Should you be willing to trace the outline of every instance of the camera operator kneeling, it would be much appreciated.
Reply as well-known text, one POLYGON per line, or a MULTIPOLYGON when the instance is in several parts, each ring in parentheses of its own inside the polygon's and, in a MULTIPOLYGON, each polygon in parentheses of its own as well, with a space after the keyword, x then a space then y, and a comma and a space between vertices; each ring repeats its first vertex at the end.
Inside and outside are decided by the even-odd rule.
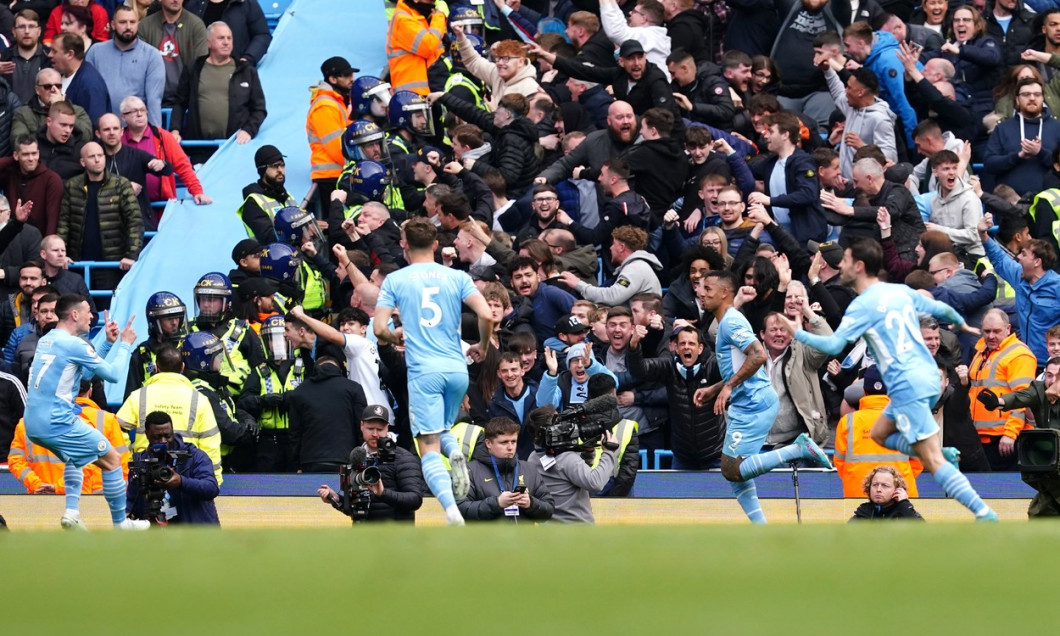
POLYGON ((161 411, 154 411, 146 415, 144 425, 148 448, 135 454, 130 470, 127 498, 130 506, 129 517, 136 519, 147 519, 160 525, 175 524, 220 524, 214 501, 219 492, 212 461, 202 450, 184 441, 179 434, 174 433, 170 415, 161 411))
POLYGON ((415 511, 421 507, 426 486, 423 480, 420 460, 410 452, 397 446, 389 437, 389 411, 385 406, 371 405, 364 410, 360 426, 364 444, 350 452, 351 463, 342 468, 343 473, 341 493, 324 484, 316 491, 322 500, 357 521, 415 521, 415 511), (357 475, 368 479, 357 480, 357 475))
POLYGON ((517 523, 520 518, 536 521, 546 521, 552 517, 554 508, 553 498, 541 478, 539 465, 520 460, 515 456, 521 426, 507 416, 490 419, 485 428, 485 446, 489 453, 488 460, 477 456, 470 464, 469 469, 471 485, 467 498, 458 502, 459 510, 465 519, 471 521, 483 521, 507 518, 517 523))
POLYGON ((555 503, 553 519, 557 521, 595 523, 589 494, 601 491, 611 478, 616 462, 616 455, 619 445, 610 429, 618 420, 617 403, 612 396, 604 396, 558 414, 554 406, 548 405, 532 410, 529 416, 529 424, 536 448, 527 461, 541 467, 544 484, 552 495, 555 503), (597 400, 610 400, 615 416, 583 418, 577 411, 595 409, 597 400), (590 469, 598 438, 602 440, 603 451, 597 465, 590 469), (602 420, 592 421, 585 427, 587 420, 602 420), (600 423, 605 418, 609 423, 600 423))

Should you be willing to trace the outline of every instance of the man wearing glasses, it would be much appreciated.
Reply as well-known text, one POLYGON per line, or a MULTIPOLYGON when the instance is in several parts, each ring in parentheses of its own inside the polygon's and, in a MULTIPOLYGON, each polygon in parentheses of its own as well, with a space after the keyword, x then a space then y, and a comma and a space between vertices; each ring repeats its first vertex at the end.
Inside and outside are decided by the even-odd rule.
POLYGON ((516 250, 526 241, 537 238, 544 230, 556 228, 566 228, 556 219, 560 209, 558 193, 553 186, 546 184, 540 184, 533 188, 531 197, 532 215, 527 225, 518 234, 513 246, 516 250))
POLYGON ((238 211, 248 232, 248 236, 255 238, 264 245, 277 241, 273 224, 273 220, 277 212, 284 207, 297 207, 298 203, 285 189, 285 156, 273 145, 264 145, 255 152, 255 166, 260 177, 258 181, 248 185, 243 190, 244 202, 238 211))
POLYGON ((31 10, 21 10, 14 17, 14 34, 15 46, 9 48, 0 55, 0 74, 7 80, 21 104, 28 104, 33 98, 37 74, 41 69, 51 67, 46 48, 40 43, 41 25, 39 14, 31 10))
MULTIPOLYGON (((43 127, 52 103, 64 100, 62 89, 61 76, 57 70, 45 68, 37 73, 34 89, 35 96, 15 111, 11 125, 11 139, 17 139, 23 136, 36 137, 43 127)), ((85 110, 76 104, 71 104, 75 113, 75 127, 81 139, 90 139, 92 135, 92 124, 85 110)))
POLYGON ((1019 82, 1016 92, 1016 116, 998 124, 989 138, 984 160, 986 175, 995 177, 991 183, 984 182, 984 189, 992 189, 995 183, 1009 184, 1019 195, 1040 191, 1044 177, 1051 171, 1053 152, 1060 140, 1060 124, 1043 110, 1043 86, 1038 80, 1027 78, 1019 82))

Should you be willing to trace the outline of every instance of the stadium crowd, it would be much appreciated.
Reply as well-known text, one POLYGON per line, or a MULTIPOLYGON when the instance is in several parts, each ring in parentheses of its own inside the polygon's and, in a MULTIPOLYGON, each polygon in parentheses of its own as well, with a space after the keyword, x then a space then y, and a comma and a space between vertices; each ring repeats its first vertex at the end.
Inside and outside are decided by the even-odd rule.
MULTIPOLYGON (((853 298, 849 245, 864 238, 880 244, 882 277, 952 306, 981 336, 920 316, 921 338, 938 363, 942 396, 932 409, 943 446, 957 448, 961 471, 1016 471, 1015 440, 1029 428, 1060 428, 1060 125, 1050 114, 1060 103, 1060 7, 1048 0, 913 1, 909 0, 488 0, 476 5, 400 0, 388 7, 387 69, 373 77, 339 55, 324 61, 313 82, 306 125, 315 195, 305 210, 287 186, 284 148, 265 144, 255 151, 256 182, 246 185, 240 214, 248 235, 233 246, 231 272, 204 272, 189 300, 160 289, 145 306, 150 332, 133 349, 123 403, 113 418, 102 415, 100 384, 82 386, 82 414, 124 450, 146 449, 145 420, 156 410, 172 417, 172 432, 210 458, 217 487, 226 471, 335 473, 362 443, 374 455, 379 436, 393 435, 401 452, 372 495, 391 518, 410 519, 425 489, 412 456, 404 346, 377 340, 374 319, 384 279, 409 264, 402 224, 415 217, 430 219, 438 234, 437 262, 468 273, 492 311, 494 330, 485 356, 475 350, 477 316, 468 309, 463 321, 470 383, 455 433, 471 459, 472 488, 459 510, 468 519, 511 517, 592 521, 588 493, 629 494, 644 450, 650 464, 687 470, 719 468, 727 421, 713 400, 722 379, 714 350, 717 322, 704 303, 707 271, 732 271, 740 285, 735 302, 768 354, 762 364, 781 402, 764 448, 783 448, 804 435, 833 452, 846 495, 901 509, 885 516, 912 516, 919 462, 873 441, 871 427, 890 400, 871 351, 860 341, 834 357, 792 339, 786 319, 817 335, 832 335, 853 298), (533 457, 548 415, 613 392, 620 410, 607 441, 586 452, 562 484, 533 457), (881 464, 888 495, 873 495, 881 464)), ((30 492, 62 492, 62 469, 18 427, 37 340, 55 325, 61 295, 88 292, 83 279, 67 270, 69 261, 102 260, 121 264, 92 277, 94 288, 111 289, 136 262, 146 230, 158 227, 154 202, 176 197, 178 180, 198 204, 210 204, 192 168, 209 155, 180 141, 231 137, 248 144, 268 115, 256 68, 270 38, 257 0, 14 1, 0 12, 0 184, 1 342, 0 455, 30 492)), ((1056 484, 1039 490, 1031 514, 1060 515, 1056 484)), ((84 493, 100 487, 86 472, 84 493)))

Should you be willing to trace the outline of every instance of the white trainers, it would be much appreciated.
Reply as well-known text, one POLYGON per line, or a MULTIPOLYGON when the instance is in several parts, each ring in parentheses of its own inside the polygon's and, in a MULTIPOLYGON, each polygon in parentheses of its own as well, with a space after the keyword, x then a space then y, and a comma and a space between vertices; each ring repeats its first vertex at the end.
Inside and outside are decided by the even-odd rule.
POLYGON ((467 497, 470 487, 470 481, 467 460, 461 451, 455 450, 449 457, 450 469, 454 498, 458 501, 465 499, 467 497))
POLYGON ((115 524, 115 529, 133 531, 142 531, 150 529, 150 522, 146 520, 135 520, 127 518, 119 524, 115 524))
POLYGON ((75 530, 86 531, 87 529, 79 514, 64 513, 60 521, 61 527, 65 530, 75 530))

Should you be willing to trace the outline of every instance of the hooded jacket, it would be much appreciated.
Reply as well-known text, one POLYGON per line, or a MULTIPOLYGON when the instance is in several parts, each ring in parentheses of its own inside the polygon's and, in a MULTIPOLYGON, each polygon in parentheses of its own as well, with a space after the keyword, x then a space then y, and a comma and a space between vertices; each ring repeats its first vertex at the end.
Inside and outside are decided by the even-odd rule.
POLYGON ((630 77, 622 67, 597 67, 580 62, 577 58, 557 58, 554 64, 555 69, 570 77, 587 81, 610 85, 615 101, 626 101, 638 116, 651 108, 657 107, 669 110, 675 115, 674 136, 683 135, 683 125, 680 112, 673 99, 673 94, 669 81, 660 68, 649 62, 645 62, 645 67, 640 79, 631 84, 630 77))
POLYGON ((646 200, 655 217, 648 231, 654 228, 679 195, 688 172, 688 163, 684 159, 684 150, 681 142, 671 136, 657 139, 643 140, 632 147, 625 156, 633 181, 630 186, 646 200))
MULTIPOLYGON (((932 173, 930 166, 930 160, 925 158, 913 168, 912 178, 916 181, 918 189, 921 189, 927 179, 927 191, 937 191, 937 180, 932 173)), ((942 137, 944 145, 944 149, 957 153, 962 149, 965 141, 959 138, 952 132, 947 130, 942 132, 942 137)))
MULTIPOLYGON (((579 453, 571 451, 561 453, 555 457, 555 461, 541 471, 542 481, 545 487, 551 494, 555 504, 552 519, 556 521, 594 523, 590 494, 600 491, 606 486, 612 475, 616 461, 616 452, 605 449, 596 468, 590 468, 579 453)), ((548 461, 544 451, 536 450, 531 455, 527 463, 543 466, 548 461)))
POLYGON ((462 119, 477 126, 492 136, 492 148, 486 161, 498 170, 505 180, 509 194, 513 197, 519 197, 529 189, 538 170, 538 161, 534 150, 537 144, 538 136, 535 126, 527 117, 517 115, 507 126, 499 127, 494 122, 493 115, 447 93, 439 101, 447 108, 462 119))
POLYGON ((502 97, 509 94, 521 94, 529 99, 541 89, 537 81, 536 68, 529 62, 509 80, 503 79, 497 71, 496 64, 485 59, 476 52, 469 39, 464 38, 458 42, 461 58, 466 69, 490 88, 490 97, 488 104, 491 110, 495 110, 498 106, 502 97))
POLYGON ((666 29, 669 36, 672 50, 680 48, 693 55, 697 65, 701 63, 710 61, 711 49, 707 36, 710 32, 710 26, 711 18, 699 10, 693 9, 688 9, 678 14, 666 23, 666 29))
POLYGON ((511 520, 546 521, 552 518, 555 507, 552 495, 542 479, 539 462, 530 462, 518 459, 518 484, 512 483, 515 478, 514 470, 505 470, 503 466, 504 462, 499 462, 496 474, 494 470, 492 456, 484 458, 476 456, 469 464, 471 486, 466 498, 457 503, 463 517, 469 521, 487 521, 501 519, 511 520), (518 516, 505 516, 504 508, 498 504, 498 498, 502 491, 512 491, 517 485, 524 485, 530 497, 530 506, 526 509, 520 509, 518 516), (498 472, 504 484, 498 483, 496 477, 498 472))
POLYGON ((974 260, 985 255, 977 230, 978 222, 983 218, 983 207, 973 188, 959 177, 952 191, 943 196, 939 191, 931 203, 930 221, 940 227, 936 228, 946 234, 953 242, 958 256, 967 256, 974 260))
MULTIPOLYGON (((761 161, 757 161, 751 167, 756 179, 763 181, 766 187, 766 194, 771 197, 771 205, 786 208, 790 211, 792 225, 791 232, 801 245, 808 240, 824 241, 828 233, 828 226, 820 201, 820 183, 817 173, 817 167, 811 156, 800 148, 796 148, 784 165, 786 193, 782 195, 769 191, 770 175, 779 158, 775 155, 770 155, 761 161)), ((730 252, 735 249, 730 243, 730 252)))
POLYGON ((904 78, 904 68, 897 56, 899 49, 898 42, 890 32, 877 31, 869 54, 863 65, 874 72, 880 82, 880 96, 901 120, 908 145, 913 146, 912 130, 917 126, 917 115, 905 95, 904 78))
MULTIPOLYGON (((999 123, 991 134, 987 143, 984 163, 987 173, 994 177, 996 183, 1004 183, 1010 185, 1018 194, 1035 193, 1041 190, 1042 180, 1052 169, 1052 153, 1060 142, 1060 122, 1051 117, 1046 111, 1042 115, 1038 120, 1028 120, 1018 114, 1011 118, 999 123), (1039 136, 1041 140, 1041 149, 1037 156, 1024 159, 1019 157, 1021 146, 1021 139, 1032 139, 1039 136)), ((984 183, 984 189, 993 185, 984 183)))
POLYGON ((80 151, 86 140, 79 129, 75 127, 66 143, 59 143, 49 140, 45 129, 39 130, 36 135, 39 151, 39 162, 57 174, 65 182, 83 172, 83 167, 80 162, 80 151))
POLYGON ((289 425, 296 451, 297 460, 300 465, 315 464, 333 464, 337 467, 347 461, 351 450, 358 445, 360 416, 368 405, 364 391, 360 384, 348 379, 338 364, 317 364, 305 380, 287 396, 289 425))
POLYGON ((661 295, 661 286, 657 273, 662 270, 662 265, 656 256, 644 250, 636 250, 615 270, 616 280, 610 287, 601 287, 593 286, 581 281, 575 287, 584 299, 600 304, 613 306, 627 303, 635 294, 647 292, 661 295))
MULTIPOLYGON (((830 68, 825 73, 829 91, 838 108, 845 116, 844 133, 855 133, 864 143, 877 145, 887 158, 896 162, 898 161, 895 133, 896 116, 886 102, 878 97, 869 106, 862 108, 853 107, 848 102, 842 82, 836 72, 830 68)), ((841 173, 850 179, 852 172, 855 149, 847 144, 844 137, 839 148, 841 173)))

